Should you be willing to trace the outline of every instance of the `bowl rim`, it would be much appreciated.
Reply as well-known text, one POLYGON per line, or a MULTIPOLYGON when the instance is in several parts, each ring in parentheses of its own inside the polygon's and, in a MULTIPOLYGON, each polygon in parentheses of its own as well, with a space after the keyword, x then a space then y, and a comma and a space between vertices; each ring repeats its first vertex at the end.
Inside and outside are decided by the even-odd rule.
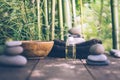
POLYGON ((46 41, 34 40, 23 40, 21 42, 23 43, 28 42, 55 42, 53 41, 46 41))
MULTIPOLYGON (((46 54, 44 54, 44 58, 46 56, 49 55, 50 52, 51 52, 52 49, 54 44, 54 41, 25 40, 25 41, 22 41, 22 45, 34 45, 35 44, 36 45, 36 44, 43 44, 46 43, 47 44, 47 43, 49 44, 49 49, 48 49, 48 52, 46 54)), ((40 55, 42 55, 43 56, 43 54, 41 54, 39 55, 39 54, 38 55, 33 52, 33 55, 35 55, 41 57, 40 55)), ((25 49, 24 49, 25 50, 25 49)))

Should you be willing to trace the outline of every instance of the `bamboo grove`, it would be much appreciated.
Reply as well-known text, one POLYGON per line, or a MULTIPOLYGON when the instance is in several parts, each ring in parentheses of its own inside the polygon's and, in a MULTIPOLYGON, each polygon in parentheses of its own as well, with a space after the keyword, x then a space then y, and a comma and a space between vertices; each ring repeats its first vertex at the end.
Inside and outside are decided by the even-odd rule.
MULTIPOLYGON (((67 25, 65 28, 65 23, 63 22, 63 10, 62 6, 68 4, 66 5, 70 5, 69 1, 67 0, 63 0, 64 1, 65 1, 63 5, 62 2, 63 4, 62 0, 6 0, 2 0, 4 1, 0 1, 1 7, 0 5, 0 10, 1 16, 0 14, 1 19, 0 23, 1 31, 0 37, 2 41, 7 40, 5 39, 11 38, 17 40, 53 40, 55 38, 64 39, 65 35, 65 31, 67 27, 67 25)), ((64 15, 64 16, 69 14, 70 17, 70 11, 68 9, 68 13, 64 15)), ((66 17, 67 21, 69 18, 70 20, 66 22, 69 22, 71 20, 71 19, 66 16, 67 18, 66 17)), ((71 23, 67 23, 69 24, 71 23)), ((67 8, 66 9, 67 11, 67 8)))
POLYGON ((69 29, 75 26, 81 26, 81 34, 83 34, 86 39, 95 38, 101 38, 107 47, 111 45, 113 43, 111 42, 112 36, 111 19, 110 4, 110 0, 105 1, 103 0, 1 0, 0 3, 0 44, 4 44, 5 41, 9 39, 18 40, 34 40, 49 41, 54 39, 58 39, 65 40, 67 35, 68 35, 68 29, 69 29), (107 44, 108 41, 111 44, 107 44))

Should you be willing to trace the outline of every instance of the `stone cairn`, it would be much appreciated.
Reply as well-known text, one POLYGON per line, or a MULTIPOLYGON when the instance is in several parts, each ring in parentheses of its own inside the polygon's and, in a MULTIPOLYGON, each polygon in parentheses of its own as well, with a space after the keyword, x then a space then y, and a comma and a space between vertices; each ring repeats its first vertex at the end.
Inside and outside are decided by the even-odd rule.
POLYGON ((23 56, 20 54, 23 52, 23 48, 22 45, 21 47, 22 43, 21 41, 8 41, 10 42, 6 42, 5 45, 4 54, 2 55, 0 55, 0 65, 11 66, 25 66, 27 63, 27 59, 23 56))
MULTIPOLYGON (((89 51, 90 53, 90 54, 87 58, 86 63, 89 65, 95 65, 98 66, 107 65, 111 62, 106 58, 108 57, 104 54, 105 52, 105 50, 102 44, 96 44, 92 46, 91 46, 89 51)), ((80 26, 76 26, 76 27, 71 28, 68 32, 71 34, 78 35, 80 35, 80 26)), ((80 42, 78 38, 76 41, 78 40, 80 42)), ((115 52, 115 51, 114 50, 114 52, 115 52)))
POLYGON ((110 62, 107 57, 104 53, 105 53, 105 50, 102 44, 96 44, 92 46, 91 46, 89 51, 90 53, 90 54, 87 59, 86 62, 88 65, 96 66, 100 66, 109 65, 110 62))

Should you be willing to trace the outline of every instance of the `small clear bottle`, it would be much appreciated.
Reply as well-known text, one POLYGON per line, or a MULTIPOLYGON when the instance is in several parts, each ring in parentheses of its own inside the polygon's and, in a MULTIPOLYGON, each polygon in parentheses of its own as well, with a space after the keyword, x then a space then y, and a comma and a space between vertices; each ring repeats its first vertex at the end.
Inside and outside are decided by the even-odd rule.
POLYGON ((76 44, 74 42, 74 37, 73 39, 72 35, 69 35, 66 42, 66 51, 65 49, 66 53, 66 59, 76 59, 76 44))

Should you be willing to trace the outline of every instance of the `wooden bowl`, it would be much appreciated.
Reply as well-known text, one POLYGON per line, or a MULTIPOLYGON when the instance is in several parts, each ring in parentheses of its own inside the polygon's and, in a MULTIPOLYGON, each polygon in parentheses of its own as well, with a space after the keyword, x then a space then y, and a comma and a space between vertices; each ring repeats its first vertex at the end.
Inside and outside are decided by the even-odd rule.
POLYGON ((24 56, 28 57, 32 57, 37 56, 44 57, 48 55, 52 48, 54 43, 53 41, 22 41, 22 46, 24 50, 23 53, 24 56))

